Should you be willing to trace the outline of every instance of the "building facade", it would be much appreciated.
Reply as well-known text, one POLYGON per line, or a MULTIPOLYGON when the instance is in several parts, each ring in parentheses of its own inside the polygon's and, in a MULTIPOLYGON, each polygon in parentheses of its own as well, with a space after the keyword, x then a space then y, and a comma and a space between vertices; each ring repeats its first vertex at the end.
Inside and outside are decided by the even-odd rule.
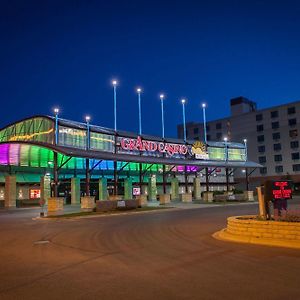
MULTIPOLYGON (((299 145, 300 123, 300 116, 296 117, 300 112, 300 101, 285 104, 264 109, 257 109, 256 103, 243 97, 231 99, 231 115, 226 118, 211 121, 207 122, 207 140, 223 141, 225 137, 229 140, 240 141, 247 140, 248 158, 261 164, 264 168, 259 168, 251 174, 251 181, 253 186, 257 185, 268 179, 290 178, 296 183, 300 183, 300 162, 299 145)), ((196 123, 192 122, 186 124, 188 139, 204 140, 203 131, 203 123, 196 123)), ((236 182, 243 181, 243 170, 238 170, 234 172, 236 182)), ((180 139, 183 135, 183 126, 178 124, 178 136, 180 139)))

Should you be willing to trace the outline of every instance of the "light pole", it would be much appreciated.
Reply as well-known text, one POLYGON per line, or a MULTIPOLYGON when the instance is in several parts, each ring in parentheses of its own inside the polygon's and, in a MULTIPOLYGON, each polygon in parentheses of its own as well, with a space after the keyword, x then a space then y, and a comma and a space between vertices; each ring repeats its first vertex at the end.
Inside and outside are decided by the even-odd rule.
POLYGON ((206 104, 204 103, 202 103, 203 114, 203 118, 204 134, 204 139, 206 145, 207 142, 207 136, 206 121, 206 104))
MULTIPOLYGON (((89 164, 89 160, 90 159, 86 158, 86 196, 90 196, 90 175, 89 164)), ((85 118, 86 122, 87 133, 86 144, 86 150, 89 150, 90 148, 90 116, 86 116, 85 118)))
POLYGON ((141 112, 141 90, 142 92, 141 88, 137 88, 137 91, 136 89, 138 96, 138 101, 139 117, 139 135, 143 134, 142 133, 142 127, 141 112))
POLYGON ((162 137, 164 140, 165 136, 164 120, 164 96, 165 98, 164 94, 160 94, 160 97, 159 95, 161 102, 161 110, 162 126, 162 137))
POLYGON ((91 120, 90 116, 86 116, 85 118, 86 122, 87 133, 86 144, 86 149, 89 150, 90 148, 90 118, 91 120))
POLYGON ((114 130, 117 131, 117 84, 118 84, 117 80, 112 80, 113 89, 114 101, 114 130))
POLYGON ((185 105, 186 101, 185 99, 181 99, 182 107, 183 118, 183 122, 184 138, 184 142, 186 142, 186 127, 185 112, 185 105))
POLYGON ((58 120, 59 108, 54 108, 55 120, 55 143, 57 146, 58 142, 58 133, 59 135, 58 128, 58 120))
POLYGON ((226 137, 224 137, 225 151, 225 161, 228 161, 228 144, 227 146, 228 138, 226 137))
POLYGON ((247 161, 248 152, 247 149, 247 139, 245 139, 243 140, 245 147, 245 161, 247 161))

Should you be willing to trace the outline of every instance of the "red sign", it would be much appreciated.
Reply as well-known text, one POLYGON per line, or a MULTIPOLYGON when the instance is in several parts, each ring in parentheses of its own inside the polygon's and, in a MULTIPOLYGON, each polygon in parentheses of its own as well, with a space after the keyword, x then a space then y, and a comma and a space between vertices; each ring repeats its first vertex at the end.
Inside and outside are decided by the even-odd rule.
POLYGON ((273 199, 291 199, 292 197, 292 189, 291 182, 289 181, 274 181, 273 184, 272 191, 272 195, 273 199))
POLYGON ((136 138, 138 139, 122 138, 120 143, 123 150, 137 151, 148 152, 153 152, 166 153, 171 156, 175 154, 179 154, 183 155, 187 154, 188 150, 187 145, 159 142, 142 140, 141 137, 136 138))

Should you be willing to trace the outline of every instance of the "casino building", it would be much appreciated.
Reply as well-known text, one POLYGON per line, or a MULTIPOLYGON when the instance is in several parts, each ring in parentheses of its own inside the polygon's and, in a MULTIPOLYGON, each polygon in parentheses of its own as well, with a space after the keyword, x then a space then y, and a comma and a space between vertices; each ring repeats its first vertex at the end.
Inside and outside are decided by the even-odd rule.
POLYGON ((179 199, 186 194, 193 195, 193 199, 200 199, 202 191, 231 190, 235 184, 232 174, 235 169, 245 169, 246 183, 252 171, 262 166, 256 163, 247 160, 247 149, 243 143, 209 141, 206 145, 199 141, 189 140, 185 143, 181 140, 142 135, 123 131, 115 131, 111 129, 93 125, 88 122, 82 123, 63 119, 56 116, 44 116, 40 115, 27 118, 9 125, 0 130, 0 205, 8 207, 36 204, 41 200, 46 201, 48 197, 64 197, 66 203, 79 204, 81 196, 95 196, 96 200, 113 199, 130 199, 142 195, 147 196, 148 201, 156 200, 158 195, 169 195, 172 200, 179 199))

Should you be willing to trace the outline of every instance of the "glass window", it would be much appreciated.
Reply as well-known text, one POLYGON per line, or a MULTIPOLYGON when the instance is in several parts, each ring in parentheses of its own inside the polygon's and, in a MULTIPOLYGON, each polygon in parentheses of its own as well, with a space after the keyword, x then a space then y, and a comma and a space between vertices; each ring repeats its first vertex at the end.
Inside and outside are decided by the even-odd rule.
POLYGON ((222 136, 222 133, 218 132, 217 134, 216 132, 216 138, 217 140, 221 140, 222 136))
POLYGON ((288 120, 289 126, 294 126, 298 123, 297 122, 296 118, 292 118, 294 119, 290 119, 288 120))
POLYGON ((281 166, 275 166, 275 172, 278 173, 282 173, 283 171, 283 166, 279 165, 281 166))
POLYGON ((279 115, 278 111, 271 111, 271 118, 277 118, 279 115))
POLYGON ((293 171, 300 171, 300 164, 296 164, 294 165, 293 166, 293 171))
POLYGON ((296 112, 296 108, 294 107, 290 107, 287 109, 287 113, 290 115, 291 114, 295 114, 296 112))
POLYGON ((207 141, 210 141, 211 139, 210 135, 207 135, 207 141))
POLYGON ((210 127, 207 123, 206 128, 206 130, 209 131, 210 129, 210 127))
POLYGON ((293 148, 298 148, 299 146, 299 142, 297 141, 291 141, 290 143, 290 147, 293 148))
POLYGON ((264 142, 264 135, 260 135, 258 136, 257 137, 257 142, 264 142))
POLYGON ((266 163, 266 157, 264 156, 260 156, 259 159, 259 163, 266 163))
POLYGON ((262 174, 266 174, 267 172, 267 167, 262 167, 264 168, 260 168, 260 173, 262 174))
POLYGON ((105 151, 110 152, 114 152, 114 143, 115 145, 114 136, 112 135, 103 134, 101 133, 91 132, 90 135, 90 148, 94 150, 105 151))
POLYGON ((278 151, 281 150, 281 144, 279 143, 275 143, 277 144, 273 144, 273 147, 274 151, 278 151))
POLYGON ((260 121, 263 120, 263 115, 261 114, 257 114, 256 117, 256 121, 260 121))
POLYGON ((299 158, 299 152, 296 152, 291 154, 292 160, 298 160, 299 158))
POLYGON ((222 127, 222 123, 216 123, 216 129, 221 129, 222 127))
POLYGON ((272 122, 272 129, 278 129, 279 127, 279 123, 277 120, 276 122, 272 122))
POLYGON ((59 144, 64 146, 77 148, 84 149, 86 148, 86 130, 76 129, 67 127, 59 126, 59 144))
POLYGON ((194 128, 193 132, 195 133, 193 134, 198 134, 199 132, 199 128, 194 128))
POLYGON ((280 139, 280 132, 277 132, 272 134, 273 138, 273 140, 277 140, 280 139))
POLYGON ((296 138, 298 135, 298 130, 296 129, 292 130, 289 131, 289 136, 292 138, 296 138))
POLYGON ((263 124, 259 124, 261 125, 257 125, 257 132, 263 131, 264 129, 264 128, 263 124))
POLYGON ((277 162, 282 161, 282 155, 274 155, 274 161, 277 162))
POLYGON ((261 153, 265 152, 265 146, 264 145, 262 146, 258 146, 258 152, 261 153))

